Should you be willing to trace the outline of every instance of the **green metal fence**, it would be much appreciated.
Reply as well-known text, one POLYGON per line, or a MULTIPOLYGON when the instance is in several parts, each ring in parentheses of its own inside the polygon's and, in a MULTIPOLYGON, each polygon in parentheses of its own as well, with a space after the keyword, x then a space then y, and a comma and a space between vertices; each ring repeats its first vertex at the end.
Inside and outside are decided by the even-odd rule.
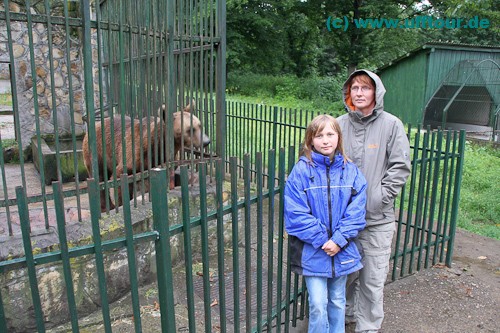
MULTIPOLYGON (((98 183, 94 180, 88 180, 89 198, 91 208, 92 240, 88 245, 68 247, 63 196, 60 182, 53 185, 60 248, 56 251, 34 254, 29 228, 29 210, 23 187, 16 188, 18 208, 20 212, 25 256, 0 262, 0 272, 5 278, 17 270, 27 268, 31 295, 34 326, 38 332, 45 332, 50 326, 44 319, 50 310, 44 307, 46 289, 40 284, 45 265, 59 263, 64 279, 65 292, 58 296, 69 308, 69 318, 72 331, 77 332, 85 312, 80 314, 81 303, 74 297, 79 293, 73 290, 75 275, 75 259, 88 255, 95 257, 96 274, 102 314, 102 327, 110 333, 112 321, 107 297, 109 285, 106 275, 109 268, 105 263, 111 249, 126 248, 134 331, 140 332, 154 320, 162 332, 175 332, 181 327, 188 327, 189 331, 254 332, 286 330, 305 314, 304 284, 298 276, 292 276, 287 264, 287 245, 282 214, 284 181, 286 166, 284 161, 285 151, 281 149, 278 155, 272 150, 267 153, 268 159, 264 162, 261 153, 254 154, 255 165, 250 165, 250 155, 244 155, 242 165, 238 165, 238 159, 234 157, 228 161, 229 171, 225 181, 224 162, 219 159, 212 164, 199 164, 199 205, 194 212, 187 166, 181 166, 181 223, 169 226, 169 194, 166 190, 168 174, 166 169, 152 169, 152 229, 141 232, 134 231, 131 219, 131 203, 126 200, 121 211, 125 231, 122 237, 103 241, 99 217, 98 183), (138 259, 137 246, 141 243, 154 243, 156 263, 159 317, 153 318, 144 315, 139 293, 138 277, 141 273, 136 264, 138 259), (182 236, 184 257, 181 283, 177 272, 173 273, 171 245, 176 235, 182 236), (216 179, 211 186, 215 194, 216 210, 207 210, 207 174, 212 169, 216 179), (201 235, 200 243, 195 243, 191 235, 197 229, 201 235), (195 272, 195 260, 200 260, 202 268, 195 272), (187 316, 176 316, 181 307, 187 316), (238 167, 243 169, 243 178, 239 177, 238 167), (230 235, 225 229, 227 224, 231 224, 230 235), (268 165, 268 174, 264 169, 264 164, 268 165), (208 232, 214 226, 216 233, 208 232)), ((9 307, 8 303, 0 303, 0 326, 11 332, 19 331, 12 325, 12 313, 5 309, 9 307)), ((5 286, 0 291, 1 299, 13 299, 13 290, 5 286)), ((127 197, 128 185, 126 178, 121 177, 122 195, 127 197)))
POLYGON ((88 176, 82 151, 82 139, 86 133, 89 138, 91 156, 102 155, 102 159, 93 158, 91 164, 92 177, 107 181, 99 185, 106 193, 116 189, 112 198, 106 200, 107 212, 118 199, 120 182, 115 171, 123 167, 128 176, 136 206, 147 201, 148 174, 152 167, 168 165, 172 171, 181 164, 189 164, 194 175, 196 163, 217 156, 224 158, 225 56, 225 2, 217 0, 180 1, 172 0, 149 0, 138 3, 132 0, 78 1, 57 1, 51 0, 16 2, 5 0, 0 2, 0 43, 7 52, 0 55, 1 61, 9 65, 11 74, 13 120, 15 137, 7 137, 4 126, 0 131, 0 149, 14 152, 14 158, 0 156, 2 188, 0 196, 0 231, 9 235, 20 233, 19 218, 16 208, 15 186, 22 186, 26 190, 28 207, 41 211, 31 228, 47 230, 57 224, 51 201, 55 198, 50 185, 54 180, 64 183, 62 196, 75 200, 69 205, 76 213, 70 222, 84 221, 91 211, 86 197, 87 187, 83 182, 88 176), (202 152, 191 140, 196 134, 197 129, 212 141, 202 152), (180 125, 174 128, 174 114, 191 105, 190 117, 181 117, 180 125), (118 117, 117 123, 111 121, 109 136, 105 132, 105 117, 118 117), (173 133, 180 128, 192 131, 174 141, 173 133), (194 129, 189 127, 194 121, 199 125, 194 129), (127 129, 129 121, 136 125, 127 129), (101 169, 99 163, 110 166, 101 169), (119 141, 127 143, 115 147, 119 141))
MULTIPOLYGON (((294 321, 305 316, 305 289, 301 277, 291 273, 288 265, 287 238, 284 231, 283 210, 283 192, 286 175, 296 162, 298 144, 308 122, 315 114, 309 112, 272 108, 272 112, 262 111, 263 119, 251 115, 253 106, 227 103, 228 143, 238 142, 233 146, 229 143, 227 154, 236 156, 227 160, 217 159, 199 164, 199 207, 192 209, 187 166, 181 166, 181 223, 169 226, 166 222, 173 218, 169 212, 168 172, 164 169, 151 170, 152 228, 141 232, 132 230, 131 203, 126 199, 120 215, 124 222, 124 236, 101 242, 97 181, 90 180, 88 185, 93 237, 88 245, 67 247, 64 201, 60 183, 53 184, 60 248, 56 251, 40 254, 33 251, 29 229, 30 213, 24 188, 16 188, 17 204, 20 213, 25 256, 0 262, 0 273, 4 276, 26 266, 30 286, 34 321, 39 332, 45 331, 44 314, 49 310, 43 307, 39 276, 43 270, 42 265, 59 262, 64 278, 66 302, 70 310, 68 316, 73 331, 79 331, 79 306, 73 296, 72 259, 87 255, 95 256, 103 325, 110 332, 112 320, 109 310, 105 260, 110 249, 125 248, 128 267, 134 330, 139 333, 151 318, 143 314, 138 279, 141 273, 136 266, 138 258, 136 247, 141 243, 154 243, 158 296, 159 326, 163 332, 175 331, 180 327, 188 327, 189 331, 255 332, 288 330, 294 321), (177 234, 183 238, 184 262, 181 274, 184 278, 180 286, 172 261, 172 248, 177 234), (207 209, 207 186, 215 187, 216 209, 207 209), (201 269, 195 272, 196 248, 201 248, 201 269), (180 307, 175 305, 174 298, 187 300, 181 303, 186 316, 176 317, 180 307), (267 153, 243 154, 245 145, 267 153), (198 229, 201 234, 200 243, 194 243, 192 234, 198 229), (273 150, 273 145, 291 145, 288 149, 273 150), (211 236, 208 230, 213 226, 217 232, 211 236), (224 228, 229 223, 231 227, 229 235, 224 228), (215 180, 210 180, 209 174, 215 175, 215 180)), ((411 176, 398 201, 398 228, 393 257, 392 280, 438 262, 451 263, 463 159, 464 132, 417 130, 409 130, 413 149, 411 176)), ((0 311, 0 326, 11 330, 10 316, 3 302, 0 311)), ((122 196, 127 197, 129 188, 126 178, 121 177, 122 196)), ((11 299, 7 289, 1 289, 1 299, 11 299)))
MULTIPOLYGON (((306 296, 302 278, 290 272, 283 216, 283 192, 286 176, 295 163, 306 124, 318 113, 225 101, 225 1, 102 1, 26 1, 23 6, 4 0, 0 13, 0 36, 5 37, 11 66, 13 102, 17 150, 22 151, 33 145, 33 165, 21 153, 18 163, 8 164, 1 153, 2 193, 0 200, 0 228, 3 232, 0 265, 0 331, 47 331, 66 318, 69 330, 78 332, 88 311, 81 291, 87 287, 82 276, 91 276, 89 285, 97 286, 91 303, 101 311, 101 331, 110 332, 116 323, 109 306, 121 294, 111 289, 113 259, 117 252, 126 263, 126 277, 133 331, 142 332, 152 321, 161 332, 173 332, 185 327, 191 332, 239 332, 286 331, 305 315, 306 296), (80 138, 87 131, 92 155, 98 156, 98 145, 107 146, 102 124, 106 116, 118 116, 117 129, 108 137, 111 142, 122 141, 110 154, 112 170, 147 151, 147 157, 122 175, 110 171, 108 182, 97 181, 103 173, 96 158, 91 159, 93 179, 79 174, 81 155, 80 138), (207 151, 194 151, 187 140, 194 135, 193 128, 181 142, 180 163, 173 160, 173 114, 194 100, 201 128, 213 140, 207 151), (147 316, 142 290, 145 259, 154 268, 157 294, 156 316, 147 316), (161 126, 158 145, 151 144, 151 119, 156 123, 162 103, 168 109, 165 129, 161 126), (61 288, 47 295, 47 273, 59 275, 61 288), (179 165, 180 188, 167 191, 172 170, 179 165), (114 190, 112 200, 106 202, 108 214, 101 214, 101 191, 114 190), (146 119, 136 132, 123 130, 128 119, 146 119), (118 201, 119 190, 124 199, 133 191, 133 200, 123 200, 123 206, 111 213, 109 203, 118 201), (67 309, 56 321, 50 296, 67 309), (89 235, 75 241, 73 230, 89 226, 89 235), (149 210, 141 227, 132 218, 141 210, 149 210), (65 184, 66 160, 71 182, 65 184), (40 236, 54 237, 41 245, 40 236), (19 299, 27 300, 22 308, 16 308, 19 299), (43 150, 52 143, 47 157, 43 150), (19 287, 23 278, 28 288, 19 287), (112 232, 108 222, 120 231, 112 232), (176 194, 180 200, 170 205, 176 194), (130 143, 132 155, 126 149, 130 143)), ((451 265, 461 180, 465 134, 461 132, 409 129, 412 146, 412 174, 397 204, 398 227, 392 260, 392 280, 442 261, 451 265)), ((0 149, 6 143, 0 128, 0 149)))

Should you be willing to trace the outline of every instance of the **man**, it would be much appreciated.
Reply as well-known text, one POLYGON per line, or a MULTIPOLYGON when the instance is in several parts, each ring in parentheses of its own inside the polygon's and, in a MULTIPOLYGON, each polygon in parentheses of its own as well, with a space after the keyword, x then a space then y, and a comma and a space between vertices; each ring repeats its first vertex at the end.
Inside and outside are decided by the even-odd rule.
POLYGON ((346 323, 356 322, 355 332, 375 333, 380 330, 384 316, 383 307, 383 290, 389 267, 392 241, 395 229, 394 200, 405 183, 410 173, 409 144, 402 121, 383 110, 383 98, 386 91, 379 77, 368 70, 359 70, 352 73, 343 86, 344 103, 348 113, 338 118, 345 139, 344 142, 346 155, 358 166, 366 178, 368 185, 366 211, 366 227, 358 236, 356 241, 363 256, 362 262, 364 266, 356 276, 350 276, 347 288, 346 323))

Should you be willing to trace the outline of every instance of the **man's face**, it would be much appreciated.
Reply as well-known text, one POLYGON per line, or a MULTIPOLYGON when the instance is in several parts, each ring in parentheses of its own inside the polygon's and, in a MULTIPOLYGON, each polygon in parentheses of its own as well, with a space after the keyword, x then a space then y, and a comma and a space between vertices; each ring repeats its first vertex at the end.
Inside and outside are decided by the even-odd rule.
POLYGON ((351 91, 350 95, 352 102, 356 109, 362 112, 366 116, 370 114, 375 106, 375 90, 373 85, 360 82, 354 78, 351 87, 351 91))

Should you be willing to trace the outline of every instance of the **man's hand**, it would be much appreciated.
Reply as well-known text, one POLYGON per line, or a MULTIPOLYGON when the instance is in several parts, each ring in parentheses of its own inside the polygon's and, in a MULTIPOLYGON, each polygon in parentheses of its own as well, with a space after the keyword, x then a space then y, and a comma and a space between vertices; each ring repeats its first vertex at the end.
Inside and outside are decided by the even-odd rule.
POLYGON ((331 240, 328 240, 322 247, 322 248, 326 253, 326 254, 330 256, 334 256, 336 254, 341 250, 340 247, 331 240))

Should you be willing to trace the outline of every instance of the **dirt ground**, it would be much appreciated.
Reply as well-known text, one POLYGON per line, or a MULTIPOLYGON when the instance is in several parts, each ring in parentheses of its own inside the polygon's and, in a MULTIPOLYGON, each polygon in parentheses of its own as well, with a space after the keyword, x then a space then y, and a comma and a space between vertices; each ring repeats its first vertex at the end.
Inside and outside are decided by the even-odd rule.
MULTIPOLYGON (((458 332, 479 333, 500 332, 500 250, 500 241, 480 236, 458 229, 457 233, 452 268, 439 265, 387 284, 384 301, 386 316, 381 333, 454 333, 458 332)), ((157 294, 151 293, 157 286, 144 286, 139 292, 141 296, 142 328, 145 333, 161 332, 156 302, 157 294)), ((125 298, 112 305, 111 310, 113 321, 113 332, 134 332, 134 325, 130 308, 124 312, 121 304, 130 304, 130 299, 125 298)), ((80 319, 80 325, 85 326, 85 332, 104 332, 103 326, 98 320, 100 314, 80 319)), ((186 322, 187 316, 181 308, 176 308, 177 332, 189 332, 186 322)), ((294 328, 289 329, 291 333, 307 332, 307 321, 302 321, 294 328)), ((53 333, 71 332, 70 327, 64 326, 48 331, 53 333)), ((345 333, 354 333, 354 325, 348 325, 345 333)), ((203 325, 197 325, 197 332, 204 332, 203 325)), ((180 288, 185 281, 177 281, 173 283, 180 288)))
POLYGON ((385 295, 385 306, 386 316, 383 326, 382 333, 418 333, 491 332, 500 332, 500 241, 480 236, 458 229, 456 238, 452 268, 439 265, 387 285, 385 295))

